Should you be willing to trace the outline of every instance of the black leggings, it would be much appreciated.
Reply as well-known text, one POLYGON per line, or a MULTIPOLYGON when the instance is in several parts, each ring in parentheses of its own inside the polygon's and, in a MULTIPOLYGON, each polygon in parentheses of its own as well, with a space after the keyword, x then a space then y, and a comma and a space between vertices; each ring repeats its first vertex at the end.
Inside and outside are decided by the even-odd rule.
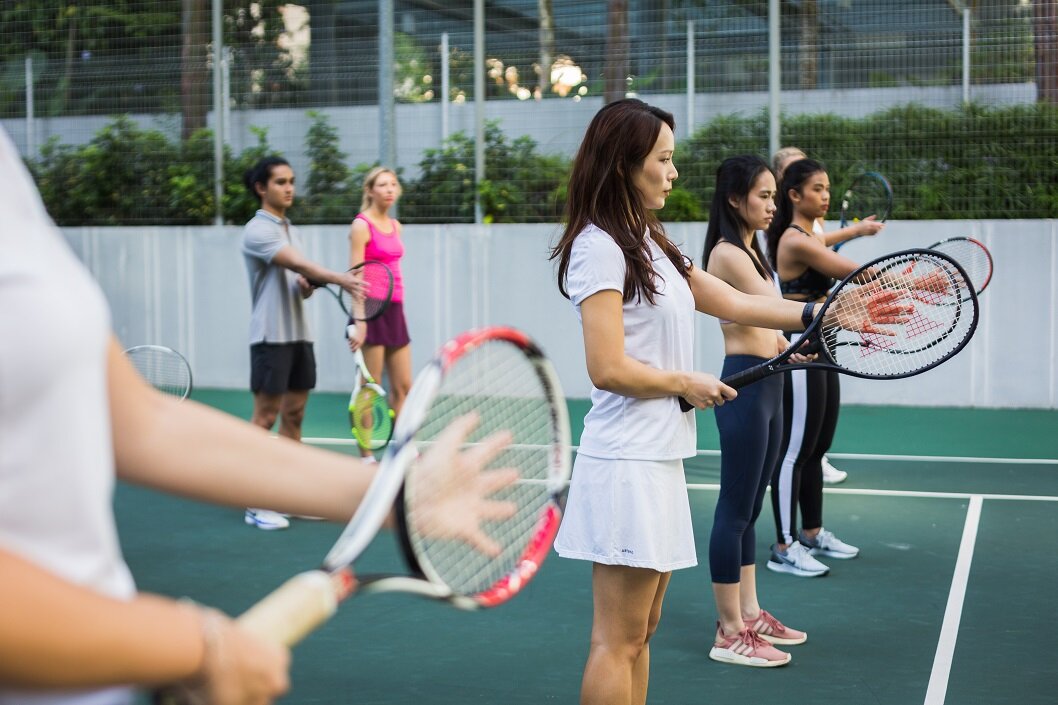
POLYGON ((831 445, 838 420, 840 401, 839 374, 833 371, 813 370, 797 370, 788 373, 784 394, 784 420, 781 449, 772 479, 772 492, 771 496, 779 543, 790 544, 797 538, 797 511, 801 510, 801 528, 808 530, 822 527, 823 486, 821 460, 831 445))
MULTIPOLYGON (((713 583, 739 583, 741 567, 755 563, 755 522, 761 511, 764 495, 777 459, 782 433, 782 403, 783 375, 774 375, 740 389, 737 398, 715 409, 721 449, 721 479, 709 547, 709 562, 713 583)), ((761 363, 763 358, 747 355, 730 355, 725 358, 722 375, 727 376, 761 363)))

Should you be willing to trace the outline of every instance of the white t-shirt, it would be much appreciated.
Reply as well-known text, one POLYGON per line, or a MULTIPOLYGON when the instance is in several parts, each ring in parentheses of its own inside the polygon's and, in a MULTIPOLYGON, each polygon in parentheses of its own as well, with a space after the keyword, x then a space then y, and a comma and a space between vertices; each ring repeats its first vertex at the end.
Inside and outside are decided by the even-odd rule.
MULTIPOLYGON (((671 460, 692 457, 696 452, 695 414, 681 412, 676 396, 643 399, 624 396, 592 387, 592 407, 586 417, 579 453, 605 459, 671 460)), ((686 281, 653 240, 648 239, 657 279, 658 293, 652 306, 645 297, 635 296, 623 305, 624 342, 626 355, 654 368, 668 370, 693 370, 694 299, 686 281)), ((582 302, 593 294, 605 290, 623 291, 626 267, 622 250, 609 235, 594 225, 590 225, 574 239, 565 287, 580 319, 582 302)))
MULTIPOLYGON (((106 360, 111 322, 105 298, 96 283, 71 251, 46 212, 27 170, 6 134, 0 128, 0 172, 6 176, 0 195, 0 372, 0 546, 73 583, 114 598, 127 599, 135 594, 135 585, 121 555, 112 509, 115 474, 107 391, 106 360)), ((116 703, 132 702, 132 691, 126 688, 52 694, 15 692, 0 688, 0 705, 116 703)))

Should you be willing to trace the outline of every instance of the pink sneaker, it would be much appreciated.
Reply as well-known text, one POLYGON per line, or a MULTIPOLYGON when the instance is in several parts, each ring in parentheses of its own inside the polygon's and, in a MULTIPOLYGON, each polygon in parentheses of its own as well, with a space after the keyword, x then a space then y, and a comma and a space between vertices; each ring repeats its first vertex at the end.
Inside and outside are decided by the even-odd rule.
POLYGON ((759 615, 755 618, 742 617, 747 628, 751 629, 772 644, 790 645, 803 644, 807 639, 806 632, 793 629, 785 626, 767 611, 762 609, 759 615))
POLYGON ((773 647, 754 631, 748 627, 734 636, 729 637, 724 634, 718 621, 715 642, 708 655, 711 659, 722 662, 755 667, 772 667, 781 666, 789 663, 791 659, 790 655, 773 647))

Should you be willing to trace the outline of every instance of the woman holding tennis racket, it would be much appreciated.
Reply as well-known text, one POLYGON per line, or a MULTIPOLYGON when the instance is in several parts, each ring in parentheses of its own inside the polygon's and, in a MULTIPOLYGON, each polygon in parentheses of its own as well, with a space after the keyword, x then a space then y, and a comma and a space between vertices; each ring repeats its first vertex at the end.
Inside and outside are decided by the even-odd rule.
MULTIPOLYGON (((822 234, 824 243, 830 247, 837 246, 856 238, 875 235, 885 228, 885 223, 875 213, 864 218, 829 232, 824 231, 824 217, 817 218, 813 223, 812 233, 822 234)), ((772 166, 777 184, 781 182, 786 168, 794 162, 808 157, 804 151, 797 147, 785 147, 778 150, 772 157, 772 166)))
MULTIPOLYGON (((839 375, 834 371, 800 370, 791 372, 784 393, 784 444, 772 476, 772 502, 778 537, 767 565, 773 571, 803 577, 824 576, 830 569, 814 556, 844 559, 856 558, 860 549, 842 541, 823 527, 823 476, 821 462, 833 439, 840 406, 839 375), (798 508, 802 514, 800 532, 797 525, 798 508)), ((767 231, 768 251, 784 297, 797 302, 824 301, 831 286, 857 269, 859 264, 829 248, 825 237, 813 228, 825 216, 830 204, 830 184, 824 165, 814 160, 802 158, 791 162, 785 170, 779 189, 776 214, 767 231)))
MULTIPOLYGON (((710 658, 721 662, 758 667, 782 666, 790 661, 790 655, 771 644, 796 645, 807 641, 806 633, 786 626, 761 607, 757 596, 755 566, 756 548, 755 523, 761 510, 782 439, 782 393, 785 375, 775 375, 743 388, 736 399, 715 410, 721 453, 721 479, 709 546, 709 562, 719 620, 710 658)), ((756 155, 727 158, 718 169, 702 260, 706 271, 742 292, 780 299, 773 272, 755 234, 759 230, 766 230, 774 215, 776 183, 767 164, 756 155)), ((777 331, 720 320, 725 345, 724 378, 760 364, 786 349, 788 343, 777 331)))
MULTIPOLYGON (((813 234, 821 235, 826 245, 836 248, 842 244, 859 237, 876 235, 885 227, 885 223, 879 220, 877 215, 872 214, 867 217, 829 232, 824 229, 824 218, 814 219, 812 230, 813 234)), ((793 162, 807 157, 804 151, 797 147, 783 147, 773 155, 772 165, 777 185, 781 181, 786 167, 793 162)), ((847 479, 848 473, 833 466, 829 460, 828 456, 824 454, 821 460, 822 476, 824 484, 839 484, 847 479)))
MULTIPOLYGON (((398 415, 412 383, 412 359, 408 329, 403 309, 404 287, 400 264, 405 251, 401 235, 401 224, 389 215, 401 194, 401 186, 396 174, 391 168, 379 166, 368 172, 364 179, 361 207, 350 228, 350 267, 355 267, 365 261, 379 261, 388 266, 393 275, 393 290, 390 302, 380 316, 370 322, 356 321, 356 334, 349 337, 349 349, 355 353, 361 349, 368 370, 372 378, 381 381, 384 369, 388 378, 390 408, 398 415)), ((370 450, 361 450, 366 456, 371 457, 370 450)))
MULTIPOLYGON (((718 406, 735 397, 735 391, 709 374, 693 371, 694 310, 747 324, 777 329, 806 326, 816 307, 741 292, 695 267, 668 238, 653 211, 663 207, 678 175, 673 163, 675 121, 670 113, 632 98, 607 104, 592 118, 571 168, 564 232, 550 255, 558 261, 558 290, 572 302, 582 324, 587 368, 593 387, 562 524, 554 546, 562 557, 592 561, 594 615, 590 650, 582 681, 581 704, 632 705, 646 702, 649 673, 649 641, 659 623, 663 599, 673 570, 697 565, 682 459, 696 455, 695 415, 681 411, 680 396, 697 409, 718 406)), ((872 322, 884 322, 898 311, 883 304, 871 312, 872 322)), ((846 325, 870 325, 870 320, 849 321, 846 325)))
MULTIPOLYGON (((5 253, 0 269, 0 370, 5 371, 0 421, 0 611, 0 702, 58 705, 127 705, 136 701, 135 689, 182 681, 200 693, 200 701, 216 705, 270 703, 287 689, 289 656, 285 648, 255 636, 219 612, 159 596, 139 593, 121 554, 111 502, 116 478, 168 492, 238 508, 250 505, 347 521, 370 484, 376 469, 342 455, 271 437, 261 429, 196 403, 164 395, 143 382, 111 334, 106 299, 50 219, 22 161, 6 134, 0 129, 0 170, 8 177, 0 196, 0 245, 5 253), (70 302, 76 302, 77 315, 70 316, 70 302)), ((447 486, 462 509, 438 519, 472 543, 480 521, 498 508, 476 481, 447 486)), ((466 417, 449 427, 446 438, 424 456, 439 476, 468 470, 479 476, 487 457, 455 450, 475 421, 466 417)))

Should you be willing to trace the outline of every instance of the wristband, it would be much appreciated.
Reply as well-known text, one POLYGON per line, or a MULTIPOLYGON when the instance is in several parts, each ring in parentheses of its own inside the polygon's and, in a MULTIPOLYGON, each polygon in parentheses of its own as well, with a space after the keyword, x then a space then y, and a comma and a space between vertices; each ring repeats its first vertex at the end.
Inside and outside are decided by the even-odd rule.
POLYGON ((814 312, 815 304, 811 302, 805 304, 801 316, 801 320, 804 328, 807 329, 811 324, 814 318, 814 312))

